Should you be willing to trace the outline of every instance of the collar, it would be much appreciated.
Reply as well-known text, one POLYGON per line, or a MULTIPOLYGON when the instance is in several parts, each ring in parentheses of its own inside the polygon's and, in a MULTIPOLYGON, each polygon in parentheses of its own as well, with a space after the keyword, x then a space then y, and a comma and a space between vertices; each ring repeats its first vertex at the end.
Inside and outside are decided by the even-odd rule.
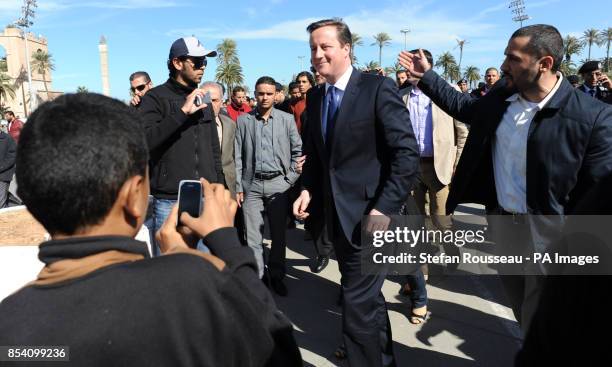
MULTIPOLYGON (((540 101, 536 106, 537 110, 542 110, 548 103, 552 98, 558 90, 562 83, 563 77, 561 73, 557 72, 556 74, 558 79, 555 85, 542 101, 540 101)), ((519 99, 525 99, 518 93, 516 93, 506 99, 506 101, 510 102, 514 102, 519 99)))
POLYGON ((169 78, 167 82, 172 89, 176 91, 187 95, 191 93, 196 88, 194 87, 185 86, 174 79, 173 78, 169 78))
POLYGON ((582 86, 585 92, 590 93, 590 91, 595 90, 596 92, 596 88, 594 87, 592 88, 583 83, 582 86))
MULTIPOLYGON (((344 73, 336 82, 333 86, 344 92, 350 79, 353 69, 352 65, 351 64, 344 73)), ((326 93, 330 86, 332 86, 332 85, 326 82, 325 86, 326 93)))
POLYGON ((419 96, 423 94, 423 92, 416 86, 412 86, 414 87, 410 89, 410 94, 413 95, 419 96))
MULTIPOLYGON (((252 111, 252 112, 254 111, 253 115, 255 116, 257 120, 263 120, 262 116, 258 108, 257 108, 252 111)), ((276 110, 273 106, 272 109, 268 119, 269 120, 274 118, 276 114, 276 110)))
POLYGON ((246 108, 246 103, 241 104, 243 105, 237 106, 232 102, 231 101, 230 105, 234 110, 241 112, 244 112, 246 108))
POLYGON ((68 259, 78 259, 89 256, 112 250, 142 255, 146 258, 150 258, 146 243, 134 239, 129 237, 119 236, 95 236, 93 237, 75 237, 59 240, 52 240, 44 242, 39 246, 39 259, 46 264, 51 264, 57 261, 68 259))

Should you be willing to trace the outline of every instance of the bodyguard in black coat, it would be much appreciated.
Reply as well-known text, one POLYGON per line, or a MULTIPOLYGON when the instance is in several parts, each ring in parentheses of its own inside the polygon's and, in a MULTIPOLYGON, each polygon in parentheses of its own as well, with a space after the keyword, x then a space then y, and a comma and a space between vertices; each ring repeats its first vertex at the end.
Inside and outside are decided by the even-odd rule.
MULTIPOLYGON (((481 99, 472 99, 455 90, 433 72, 424 57, 404 52, 400 53, 400 63, 421 79, 418 86, 433 102, 455 118, 470 123, 471 129, 453 180, 447 204, 447 212, 451 214, 459 203, 473 202, 483 204, 494 214, 521 214, 558 215, 548 223, 541 217, 530 216, 522 225, 497 225, 493 216, 489 222, 497 237, 496 251, 512 250, 517 254, 549 251, 557 236, 565 215, 574 214, 576 206, 602 179, 612 173, 612 108, 573 88, 558 71, 563 55, 563 42, 558 30, 549 25, 531 25, 517 30, 512 36, 505 51, 506 58, 501 68, 506 77, 481 99), (514 242, 517 237, 526 239, 514 242)), ((540 277, 508 276, 502 278, 516 317, 525 332, 535 312, 542 286, 540 277)), ((527 274, 540 274, 540 267, 524 267, 527 274)), ((588 214, 588 208, 582 208, 581 213, 588 214)))

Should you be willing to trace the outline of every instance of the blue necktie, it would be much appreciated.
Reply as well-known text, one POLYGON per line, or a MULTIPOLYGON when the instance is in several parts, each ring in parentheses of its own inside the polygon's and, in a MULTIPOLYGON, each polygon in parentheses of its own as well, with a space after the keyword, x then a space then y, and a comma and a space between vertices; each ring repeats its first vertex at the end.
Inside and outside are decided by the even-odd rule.
POLYGON ((326 143, 328 142, 330 138, 333 131, 334 120, 338 107, 336 95, 336 87, 330 86, 327 93, 326 98, 326 112, 323 117, 323 132, 326 143))

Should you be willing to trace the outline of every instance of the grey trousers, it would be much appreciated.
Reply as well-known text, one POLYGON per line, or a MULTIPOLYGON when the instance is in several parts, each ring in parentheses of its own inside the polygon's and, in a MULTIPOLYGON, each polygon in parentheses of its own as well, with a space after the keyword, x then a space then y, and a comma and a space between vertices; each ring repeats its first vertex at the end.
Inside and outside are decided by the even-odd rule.
POLYGON ((257 262, 260 279, 264 273, 264 258, 263 245, 264 223, 264 213, 268 217, 272 242, 268 265, 271 278, 276 279, 283 279, 285 275, 286 225, 289 201, 287 192, 291 185, 281 176, 268 180, 254 179, 250 187, 250 191, 245 196, 242 206, 246 235, 247 244, 253 251, 257 262))

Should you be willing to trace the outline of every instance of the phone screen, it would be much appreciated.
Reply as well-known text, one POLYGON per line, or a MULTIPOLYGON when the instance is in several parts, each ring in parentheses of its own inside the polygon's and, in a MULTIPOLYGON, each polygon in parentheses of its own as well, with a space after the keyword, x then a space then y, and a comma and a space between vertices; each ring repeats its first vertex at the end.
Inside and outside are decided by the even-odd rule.
POLYGON ((212 103, 212 101, 211 96, 209 91, 208 91, 204 94, 203 99, 203 103, 208 104, 212 103))
POLYGON ((200 181, 181 181, 179 188, 179 219, 182 212, 186 212, 193 217, 199 217, 201 212, 202 202, 202 187, 200 181))

